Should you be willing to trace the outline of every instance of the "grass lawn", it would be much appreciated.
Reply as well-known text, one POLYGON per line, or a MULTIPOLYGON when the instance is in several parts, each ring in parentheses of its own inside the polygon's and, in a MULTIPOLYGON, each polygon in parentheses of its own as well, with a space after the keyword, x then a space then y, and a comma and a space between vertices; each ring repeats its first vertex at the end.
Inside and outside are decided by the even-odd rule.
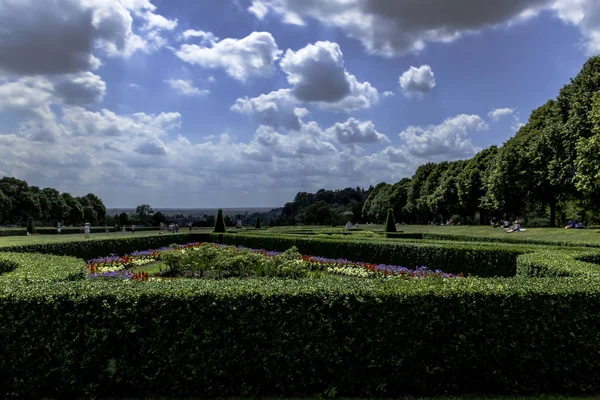
MULTIPOLYGON (((501 228, 492 228, 488 226, 439 226, 417 225, 403 225, 398 227, 398 230, 407 233, 427 233, 471 236, 482 237, 494 237, 506 239, 513 239, 525 238, 533 240, 548 241, 582 243, 595 243, 600 245, 600 229, 589 229, 567 230, 563 228, 528 228, 525 226, 526 231, 522 232, 507 233, 501 228)), ((272 232, 279 232, 283 233, 298 230, 338 230, 343 231, 343 228, 333 228, 329 226, 302 226, 298 227, 276 227, 269 230, 272 232)), ((364 225, 358 225, 361 230, 383 231, 384 225, 364 225)))
MULTIPOLYGON (((25 244, 41 242, 48 242, 69 241, 84 240, 86 236, 82 233, 77 234, 45 235, 21 236, 12 236, 0 237, 0 247, 4 246, 25 244)), ((127 232, 123 234, 120 232, 98 233, 90 233, 90 239, 111 238, 149 236, 158 235, 158 231, 141 231, 134 234, 127 232)), ((195 229, 193 233, 209 232, 213 229, 211 228, 204 229, 195 229)), ((180 229, 180 233, 186 233, 190 231, 187 229, 180 229)), ((162 235, 168 235, 171 234, 167 232, 162 235)))

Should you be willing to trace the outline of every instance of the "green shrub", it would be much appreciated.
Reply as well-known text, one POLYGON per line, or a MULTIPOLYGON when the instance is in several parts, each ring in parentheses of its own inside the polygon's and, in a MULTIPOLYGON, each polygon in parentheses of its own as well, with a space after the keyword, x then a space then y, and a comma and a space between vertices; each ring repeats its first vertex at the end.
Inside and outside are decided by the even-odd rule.
POLYGON ((598 252, 584 251, 547 249, 539 250, 521 255, 517 259, 517 272, 518 276, 535 277, 589 277, 600 278, 600 266, 597 261, 600 255, 598 252))
POLYGON ((255 225, 255 229, 261 229, 261 226, 260 219, 257 217, 255 225))
POLYGON ((27 232, 31 234, 35 234, 36 232, 36 228, 32 217, 29 217, 27 227, 27 232))
MULTIPOLYGON (((466 243, 436 242, 416 242, 385 240, 357 239, 331 239, 323 237, 313 238, 305 238, 289 235, 240 235, 224 234, 221 243, 260 249, 283 251, 293 246, 297 247, 300 253, 337 259, 342 258, 350 260, 403 266, 409 268, 419 267, 424 265, 432 269, 440 269, 445 272, 457 274, 461 273, 487 277, 498 276, 515 276, 517 267, 516 262, 517 256, 526 252, 521 246, 516 246, 466 243)), ((211 234, 211 241, 218 242, 217 235, 211 234)))
POLYGON ((59 281, 80 279, 84 278, 85 264, 82 260, 71 257, 63 257, 48 255, 30 253, 26 254, 18 253, 6 253, 0 252, 0 285, 4 284, 11 284, 20 280, 29 282, 34 281, 59 281))
POLYGON ((334 391, 341 397, 398 397, 402 395, 459 394, 597 393, 600 389, 600 333, 592 327, 600 326, 600 290, 595 279, 490 279, 386 281, 328 278, 316 280, 264 279, 215 281, 115 282, 81 281, 66 283, 29 282, 0 285, 0 372, 2 393, 14 397, 43 398, 172 396, 217 397, 319 396, 334 391))
POLYGON ((218 233, 225 233, 226 231, 225 223, 224 223, 222 210, 220 209, 219 208, 215 224, 215 226, 213 232, 218 233))
MULTIPOLYGON (((181 233, 183 234, 127 237, 119 238, 104 238, 73 241, 66 241, 38 242, 20 245, 15 245, 0 247, 0 251, 5 252, 32 253, 37 253, 72 256, 79 258, 88 259, 106 256, 113 253, 117 255, 122 255, 139 250, 155 249, 171 245, 172 243, 184 244, 190 242, 190 235, 186 233, 181 233)), ((196 239, 202 238, 207 239, 209 235, 194 234, 196 239)))
POLYGON ((388 212, 385 225, 384 232, 388 232, 390 233, 398 231, 396 229, 395 222, 393 214, 393 210, 391 208, 387 210, 389 211, 388 212))

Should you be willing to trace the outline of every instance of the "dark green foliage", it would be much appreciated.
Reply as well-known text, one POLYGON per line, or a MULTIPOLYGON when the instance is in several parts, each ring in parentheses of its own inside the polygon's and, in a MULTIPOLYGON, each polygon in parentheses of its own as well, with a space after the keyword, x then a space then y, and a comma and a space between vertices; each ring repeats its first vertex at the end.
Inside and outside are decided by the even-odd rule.
POLYGON ((24 282, 41 281, 70 281, 84 278, 85 264, 83 260, 72 257, 62 257, 51 255, 46 255, 31 253, 6 253, 0 252, 0 285, 5 284, 12 284, 20 281, 24 282))
POLYGON ((392 233, 397 231, 396 229, 394 217, 392 208, 388 209, 388 212, 385 225, 384 232, 392 233))
POLYGON ((36 228, 32 217, 29 217, 27 227, 27 232, 31 234, 35 234, 36 232, 36 228))
POLYGON ((332 222, 331 225, 332 227, 336 227, 337 226, 336 219, 334 218, 332 218, 332 222))
POLYGON ((259 217, 258 219, 257 217, 255 225, 255 229, 261 229, 261 225, 259 217))
POLYGON ((600 391, 600 338, 596 326, 600 326, 600 292, 596 281, 539 279, 519 280, 384 281, 327 278, 319 280, 232 280, 211 282, 175 281, 157 284, 83 281, 66 284, 42 282, 0 284, 0 313, 4 318, 0 330, 0 361, 1 391, 16 397, 40 398, 181 396, 218 397, 316 396, 335 389, 338 396, 399 397, 404 394, 491 393, 592 393, 600 391))
MULTIPOLYGON (((465 243, 415 242, 388 240, 363 240, 320 238, 305 238, 296 236, 268 235, 241 235, 225 234, 221 243, 233 245, 240 245, 251 248, 284 251, 295 245, 301 254, 306 254, 336 259, 341 258, 350 260, 403 266, 409 268, 415 268, 423 265, 433 269, 440 269, 445 272, 470 274, 485 277, 502 276, 507 277, 516 275, 516 257, 525 252, 521 246, 500 245, 465 243)), ((211 235, 211 241, 217 242, 217 235, 211 235)))
POLYGON ((268 225, 272 228, 276 226, 275 225, 274 219, 271 219, 270 221, 270 225, 268 225))
MULTIPOLYGON (((84 259, 88 259, 105 256, 113 253, 117 255, 122 255, 139 250, 155 249, 171 245, 172 243, 184 244, 189 242, 191 236, 186 233, 181 234, 161 235, 137 237, 128 236, 123 238, 107 238, 87 240, 58 242, 54 241, 45 243, 39 242, 29 244, 0 247, 0 251, 5 252, 34 253, 38 253, 71 256, 84 259)), ((196 234, 195 238, 206 238, 208 235, 196 234)))
POLYGON ((218 233, 222 233, 226 232, 225 222, 224 222, 222 209, 219 209, 218 212, 213 232, 218 233))

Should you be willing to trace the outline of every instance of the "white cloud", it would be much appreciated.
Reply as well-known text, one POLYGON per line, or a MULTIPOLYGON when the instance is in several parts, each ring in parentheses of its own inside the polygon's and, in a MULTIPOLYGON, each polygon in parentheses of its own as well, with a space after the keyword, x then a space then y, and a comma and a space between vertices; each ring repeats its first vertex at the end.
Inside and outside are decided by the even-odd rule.
POLYGON ((156 8, 149 1, 107 0, 60 0, 48 1, 21 0, 0 2, 0 63, 0 70, 19 76, 27 75, 76 73, 96 69, 102 64, 95 53, 98 48, 103 49, 106 55, 127 57, 139 50, 150 51, 158 47, 156 38, 160 29, 169 28, 175 23, 153 12, 156 8), (134 16, 147 22, 146 26, 150 31, 134 33, 134 16))
POLYGON ((378 103, 379 99, 379 92, 368 82, 359 82, 356 77, 345 70, 344 65, 343 55, 337 43, 327 42, 316 42, 297 51, 287 50, 281 60, 281 68, 287 74, 287 78, 292 88, 281 89, 252 98, 238 98, 231 110, 248 115, 257 114, 262 125, 299 130, 301 117, 295 112, 295 108, 302 105, 313 105, 325 110, 348 113, 355 110, 369 108, 378 103))
POLYGON ((470 132, 482 131, 489 129, 487 125, 478 115, 471 115, 461 114, 451 118, 447 119, 442 123, 438 125, 430 125, 426 127, 410 126, 400 133, 399 135, 403 142, 402 148, 407 155, 414 158, 419 161, 434 160, 451 160, 473 156, 479 149, 470 142, 469 135, 470 132))
POLYGON ((316 101, 333 102, 341 100, 350 93, 350 85, 346 77, 342 52, 337 43, 325 41, 310 44, 295 52, 289 48, 285 53, 280 64, 281 68, 287 75, 287 80, 292 86, 292 94, 300 100, 309 102, 316 101))
POLYGON ((354 153, 360 153, 363 149, 359 145, 364 144, 389 143, 390 141, 387 136, 377 131, 373 122, 371 121, 366 121, 362 122, 352 117, 342 123, 339 122, 326 129, 325 135, 335 140, 342 145, 348 148, 354 153))
POLYGON ((183 32, 181 36, 181 40, 188 40, 191 38, 199 38, 201 43, 204 45, 211 45, 219 41, 219 38, 215 36, 212 32, 205 32, 205 31, 189 29, 183 32))
POLYGON ((386 91, 382 93, 383 97, 391 97, 395 95, 394 92, 390 91, 386 91))
POLYGON ((90 105, 101 101, 105 95, 106 84, 100 77, 90 72, 76 74, 65 74, 47 78, 40 76, 26 77, 0 84, 0 111, 12 111, 27 117, 36 116, 49 120, 55 118, 50 106, 62 104, 67 105, 90 105))
POLYGON ((276 128, 283 128, 287 130, 299 130, 301 123, 300 119, 303 115, 298 115, 295 110, 298 103, 290 93, 290 89, 282 89, 252 98, 245 97, 237 99, 235 104, 231 108, 232 111, 249 116, 256 115, 261 125, 267 125, 276 128))
POLYGON ((106 84, 101 77, 90 72, 63 76, 56 79, 55 88, 55 92, 58 97, 62 99, 64 104, 71 105, 88 105, 98 103, 103 99, 106 92, 106 84))
POLYGON ((385 56, 397 56, 408 52, 423 50, 428 43, 452 42, 468 34, 475 34, 484 30, 534 17, 546 10, 550 10, 562 20, 578 26, 586 40, 587 53, 594 54, 600 53, 600 19, 597 0, 513 0, 497 1, 465 0, 445 1, 431 0, 409 1, 355 0, 315 0, 308 2, 301 0, 254 0, 248 10, 259 19, 264 19, 268 13, 279 15, 286 24, 304 25, 307 18, 315 19, 325 25, 339 28, 349 36, 360 41, 370 53, 385 56))
POLYGON ((423 65, 418 68, 412 66, 400 76, 399 83, 405 94, 408 96, 414 95, 421 96, 427 93, 436 86, 434 75, 429 65, 423 65))
POLYGON ((188 80, 176 79, 170 79, 165 81, 167 83, 175 90, 180 93, 184 95, 193 96, 204 95, 209 93, 211 91, 204 89, 200 89, 194 86, 192 82, 188 80))
POLYGON ((174 53, 183 61, 206 68, 223 68, 232 77, 240 81, 245 81, 252 77, 262 77, 271 75, 273 71, 273 64, 281 52, 278 48, 273 36, 267 32, 254 32, 244 38, 240 39, 229 38, 208 43, 208 47, 204 45, 184 44, 174 53))
POLYGON ((489 112, 488 114, 492 121, 496 122, 501 118, 507 116, 513 115, 513 114, 515 110, 512 108, 496 108, 489 112))

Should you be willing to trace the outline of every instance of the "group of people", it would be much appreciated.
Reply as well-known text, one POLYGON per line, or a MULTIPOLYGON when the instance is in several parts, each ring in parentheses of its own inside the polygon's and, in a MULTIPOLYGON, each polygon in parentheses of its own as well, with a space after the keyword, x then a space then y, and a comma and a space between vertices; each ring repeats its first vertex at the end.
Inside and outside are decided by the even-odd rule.
MULTIPOLYGON (((178 233, 179 231, 179 226, 178 224, 170 223, 172 224, 168 225, 169 232, 174 233, 178 233)), ((162 223, 160 223, 159 230, 160 228, 159 234, 161 234, 164 232, 161 232, 167 228, 166 224, 162 223)), ((191 229, 191 224, 190 226, 190 231, 191 229)))
POLYGON ((522 228, 523 218, 517 217, 512 223, 510 222, 507 214, 504 214, 501 221, 497 220, 495 216, 490 219, 490 224, 492 228, 497 228, 502 227, 506 233, 521 232, 526 230, 522 228))

